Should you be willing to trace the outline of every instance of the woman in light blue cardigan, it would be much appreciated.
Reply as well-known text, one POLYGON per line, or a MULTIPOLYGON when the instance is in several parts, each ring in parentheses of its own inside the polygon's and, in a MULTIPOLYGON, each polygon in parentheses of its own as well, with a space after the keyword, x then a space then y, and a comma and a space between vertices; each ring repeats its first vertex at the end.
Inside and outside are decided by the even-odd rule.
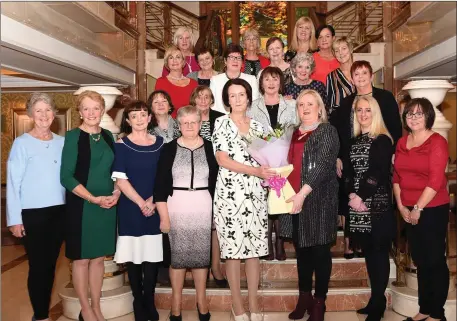
MULTIPOLYGON (((262 72, 259 79, 259 90, 261 94, 260 98, 254 100, 247 112, 247 116, 261 123, 264 129, 273 128, 280 124, 283 125, 289 124, 294 126, 297 122, 297 115, 295 105, 295 100, 286 100, 282 95, 284 87, 284 75, 280 68, 276 67, 268 66, 262 72)), ((272 259, 282 260, 286 259, 284 248, 283 240, 279 238, 279 222, 277 214, 276 216, 269 216, 268 233, 268 240, 269 254, 266 260, 274 260, 272 259), (272 233, 274 228, 276 238, 275 247, 273 251, 272 233)))
POLYGON ((15 139, 7 163, 7 224, 15 237, 22 238, 28 258, 29 266, 28 285, 29 295, 34 313, 32 320, 50 320, 48 315, 56 263, 63 240, 63 230, 62 223, 65 199, 65 190, 60 183, 60 167, 64 138, 51 132, 50 127, 55 117, 56 110, 53 100, 49 95, 42 93, 33 93, 26 104, 27 112, 33 123, 33 129, 15 139))

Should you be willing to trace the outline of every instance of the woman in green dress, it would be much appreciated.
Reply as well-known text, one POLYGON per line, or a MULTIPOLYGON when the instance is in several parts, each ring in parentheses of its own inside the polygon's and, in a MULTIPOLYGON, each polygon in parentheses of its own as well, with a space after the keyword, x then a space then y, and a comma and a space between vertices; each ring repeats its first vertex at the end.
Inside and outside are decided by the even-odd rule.
POLYGON ((105 107, 105 102, 101 95, 93 91, 84 91, 78 97, 77 105, 82 121, 82 125, 66 133, 62 155, 61 170, 61 183, 66 189, 65 233, 66 251, 66 256, 73 261, 72 270, 72 281, 81 305, 80 321, 104 321, 100 306, 101 289, 104 275, 104 257, 115 253, 116 229, 116 205, 121 191, 114 189, 114 184, 111 178, 111 168, 114 158, 113 135, 108 131, 103 129, 99 126, 105 107), (91 303, 89 303, 88 286, 90 290, 91 303))

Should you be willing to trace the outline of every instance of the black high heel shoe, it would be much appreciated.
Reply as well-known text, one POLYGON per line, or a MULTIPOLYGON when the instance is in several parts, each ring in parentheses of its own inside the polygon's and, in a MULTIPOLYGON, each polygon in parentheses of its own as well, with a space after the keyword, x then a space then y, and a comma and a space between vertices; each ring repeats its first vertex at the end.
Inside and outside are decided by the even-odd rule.
POLYGON ((199 321, 209 321, 211 317, 211 315, 209 311, 205 314, 201 314, 198 307, 198 303, 197 302, 196 306, 199 318, 199 321))
POLYGON ((172 315, 170 311, 169 321, 182 321, 182 317, 181 313, 179 316, 172 315))
MULTIPOLYGON (((411 317, 408 317, 404 320, 403 321, 425 321, 428 317, 422 319, 416 320, 415 320, 411 317)), ((446 321, 445 317, 444 320, 441 321, 446 321)))
POLYGON ((78 320, 80 321, 84 321, 84 319, 82 315, 82 311, 81 311, 78 317, 78 320))

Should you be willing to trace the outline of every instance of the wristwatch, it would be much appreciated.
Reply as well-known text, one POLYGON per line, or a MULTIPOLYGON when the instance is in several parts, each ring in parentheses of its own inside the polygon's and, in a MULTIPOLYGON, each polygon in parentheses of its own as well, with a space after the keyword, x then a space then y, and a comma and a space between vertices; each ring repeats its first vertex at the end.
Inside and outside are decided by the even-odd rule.
POLYGON ((416 203, 413 207, 413 210, 419 211, 419 212, 423 211, 423 208, 419 208, 419 207, 416 203))

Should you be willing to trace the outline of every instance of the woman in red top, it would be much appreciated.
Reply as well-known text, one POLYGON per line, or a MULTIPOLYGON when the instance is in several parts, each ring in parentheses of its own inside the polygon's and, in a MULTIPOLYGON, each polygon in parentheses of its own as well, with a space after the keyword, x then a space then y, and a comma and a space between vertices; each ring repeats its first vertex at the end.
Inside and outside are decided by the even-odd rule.
POLYGON ((419 303, 420 308, 418 314, 405 320, 425 320, 429 321, 440 320, 446 320, 443 308, 447 298, 449 283, 449 270, 446 262, 445 253, 446 234, 449 215, 449 197, 446 186, 445 171, 448 159, 448 145, 446 139, 431 130, 435 119, 435 113, 431 102, 424 98, 416 98, 407 103, 402 114, 403 123, 409 134, 399 139, 396 150, 394 169, 394 193, 400 213, 407 224, 407 232, 412 258, 417 268, 419 303))
POLYGON ((246 55, 245 55, 241 70, 242 72, 250 75, 257 76, 260 71, 270 65, 269 59, 259 54, 260 44, 260 37, 258 32, 254 29, 248 29, 244 32, 243 39, 244 48, 246 51, 246 55))
POLYGON ((340 63, 338 61, 334 56, 332 49, 332 45, 335 38, 335 32, 334 28, 330 25, 323 25, 316 30, 316 35, 317 43, 319 50, 313 54, 315 62, 315 69, 311 77, 312 79, 320 81, 326 85, 327 75, 331 72, 340 67, 340 63))
POLYGON ((177 111, 178 109, 189 104, 191 94, 198 85, 197 81, 188 78, 183 75, 183 69, 186 64, 183 53, 175 46, 171 46, 165 51, 164 63, 164 67, 170 71, 168 75, 160 77, 156 82, 155 91, 162 90, 168 93, 171 97, 172 103, 175 108, 171 116, 176 119, 177 111))

